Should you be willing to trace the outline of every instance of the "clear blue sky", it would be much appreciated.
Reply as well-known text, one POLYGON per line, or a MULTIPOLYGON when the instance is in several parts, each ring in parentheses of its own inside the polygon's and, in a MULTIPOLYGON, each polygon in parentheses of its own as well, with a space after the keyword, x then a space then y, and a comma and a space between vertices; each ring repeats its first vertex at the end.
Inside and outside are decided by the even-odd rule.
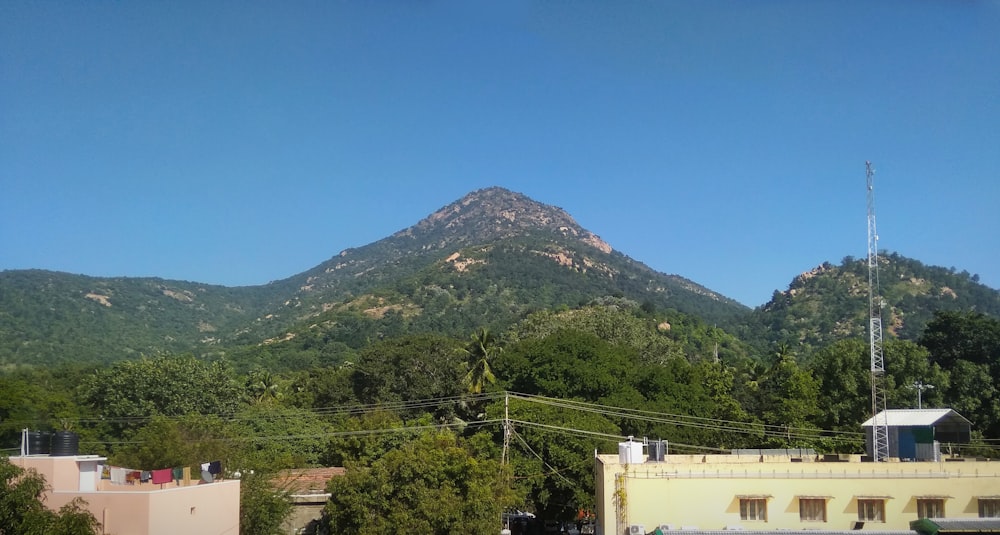
POLYGON ((547 1, 86 2, 14 0, 0 3, 0 269, 42 268, 97 276, 152 276, 227 285, 262 284, 307 270, 341 251, 389 236, 475 189, 498 185, 564 209, 613 247, 659 271, 684 276, 753 307, 762 304, 804 270, 867 252, 865 160, 874 161, 880 247, 926 263, 970 271, 994 289, 1000 281, 1000 1, 547 1))

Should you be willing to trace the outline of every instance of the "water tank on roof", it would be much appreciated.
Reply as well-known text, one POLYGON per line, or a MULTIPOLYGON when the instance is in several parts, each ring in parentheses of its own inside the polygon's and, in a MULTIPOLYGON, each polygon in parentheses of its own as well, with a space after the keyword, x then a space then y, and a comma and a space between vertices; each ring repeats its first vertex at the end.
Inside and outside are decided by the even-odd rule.
POLYGON ((667 450, 667 441, 663 440, 658 440, 649 443, 648 448, 648 459, 652 462, 664 462, 667 450))
POLYGON ((57 431, 52 435, 51 444, 50 455, 55 456, 73 456, 78 455, 79 449, 79 436, 75 433, 68 431, 57 431))
POLYGON ((619 460, 620 464, 642 464, 644 461, 642 448, 644 444, 630 440, 627 442, 621 442, 618 444, 619 448, 619 460))
POLYGON ((27 449, 26 453, 30 455, 45 455, 50 453, 50 444, 51 436, 49 432, 37 431, 29 431, 27 435, 27 449))

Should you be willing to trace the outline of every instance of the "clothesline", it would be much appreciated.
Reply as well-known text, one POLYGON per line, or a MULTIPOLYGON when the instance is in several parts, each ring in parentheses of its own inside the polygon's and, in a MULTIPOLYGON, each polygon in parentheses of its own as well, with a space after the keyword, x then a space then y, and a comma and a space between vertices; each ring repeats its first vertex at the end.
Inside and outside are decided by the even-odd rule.
MULTIPOLYGON (((106 479, 116 485, 125 485, 149 482, 162 485, 176 481, 185 481, 190 480, 190 467, 182 467, 164 468, 153 470, 138 470, 130 468, 107 465, 100 468, 102 479, 106 479)), ((201 474, 201 479, 206 482, 211 482, 222 473, 221 461, 212 461, 200 464, 201 474)))

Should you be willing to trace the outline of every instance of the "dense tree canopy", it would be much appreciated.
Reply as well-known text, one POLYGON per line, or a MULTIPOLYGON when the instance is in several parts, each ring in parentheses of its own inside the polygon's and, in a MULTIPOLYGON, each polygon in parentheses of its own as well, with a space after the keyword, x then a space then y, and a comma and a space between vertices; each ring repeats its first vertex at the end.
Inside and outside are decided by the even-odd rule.
MULTIPOLYGON (((274 533, 274 516, 284 514, 287 497, 268 483, 269 475, 283 468, 344 465, 350 474, 334 483, 339 497, 327 509, 330 525, 344 533, 374 533, 407 523, 414 530, 439 525, 472 532, 497 528, 492 508, 512 504, 548 517, 564 519, 593 500, 593 450, 611 451, 625 435, 668 440, 673 453, 760 447, 813 447, 820 451, 863 452, 861 423, 871 416, 868 340, 851 338, 820 346, 786 344, 760 355, 700 321, 614 297, 573 309, 546 310, 528 316, 509 331, 495 332, 484 326, 456 337, 432 332, 387 337, 382 324, 366 324, 372 337, 324 364, 326 352, 337 344, 318 328, 293 349, 264 346, 240 354, 257 355, 236 370, 225 360, 206 360, 187 355, 146 358, 94 370, 85 368, 23 369, 0 374, 0 438, 4 447, 15 446, 19 429, 71 427, 81 433, 81 447, 108 456, 111 462, 143 469, 196 464, 208 458, 224 460, 228 468, 257 476, 243 487, 244 535, 274 533), (500 470, 505 408, 513 424, 506 452, 507 473, 500 470), (453 511, 468 511, 472 498, 487 504, 488 514, 475 510, 460 518, 453 511), (312 354, 289 358, 299 348, 312 354), (413 458, 432 460, 416 467, 413 458), (398 500, 411 509, 392 508, 398 500)), ((887 397, 891 408, 916 407, 915 382, 936 386, 922 393, 923 407, 952 407, 972 421, 979 437, 1000 435, 1000 328, 996 319, 973 313, 943 313, 933 320, 919 343, 888 338, 885 343, 887 397)), ((474 300, 476 288, 464 286, 427 299, 474 300)), ((363 316, 338 314, 365 323, 363 316)))
POLYGON ((325 509, 331 532, 347 535, 379 535, 395 532, 407 532, 446 535, 457 533, 491 533, 499 530, 501 512, 512 503, 512 494, 506 487, 502 470, 497 462, 475 458, 459 438, 447 432, 426 434, 391 451, 368 466, 351 466, 346 476, 332 479, 328 487, 331 497, 325 509))
POLYGON ((107 368, 100 369, 84 380, 81 389, 82 400, 107 421, 125 424, 131 419, 154 415, 179 416, 193 413, 200 414, 226 415, 234 413, 244 398, 244 394, 227 365, 221 362, 208 363, 190 356, 165 356, 131 361, 121 361, 107 368))
POLYGON ((920 340, 921 344, 929 350, 931 362, 950 372, 950 382, 943 390, 943 401, 976 423, 977 430, 991 438, 1000 436, 1000 320, 975 312, 939 312, 929 324, 920 340))

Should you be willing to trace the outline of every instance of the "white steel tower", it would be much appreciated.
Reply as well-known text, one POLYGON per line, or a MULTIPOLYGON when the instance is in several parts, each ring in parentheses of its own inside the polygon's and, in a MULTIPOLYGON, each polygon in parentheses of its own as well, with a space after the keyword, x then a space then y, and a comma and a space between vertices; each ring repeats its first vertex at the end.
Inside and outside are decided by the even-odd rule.
POLYGON ((869 304, 869 324, 871 367, 871 395, 873 422, 872 431, 872 458, 877 462, 887 461, 889 454, 889 442, 886 409, 886 396, 884 388, 884 369, 882 324, 881 320, 882 302, 880 294, 878 271, 878 236, 876 231, 873 182, 874 170, 870 161, 866 161, 868 238, 869 304))

